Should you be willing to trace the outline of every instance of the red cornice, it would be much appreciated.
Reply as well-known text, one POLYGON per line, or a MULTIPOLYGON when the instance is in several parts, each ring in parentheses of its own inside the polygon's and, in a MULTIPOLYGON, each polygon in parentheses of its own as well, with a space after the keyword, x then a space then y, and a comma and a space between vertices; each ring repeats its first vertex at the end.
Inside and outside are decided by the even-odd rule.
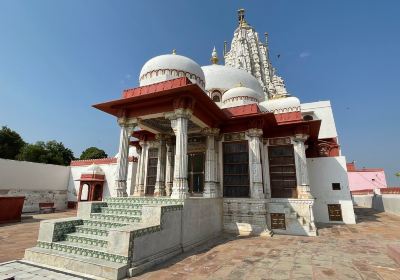
MULTIPOLYGON (((88 166, 92 164, 99 164, 97 165, 106 164, 114 164, 117 162, 117 158, 105 158, 101 159, 95 159, 81 160, 77 160, 71 161, 70 166, 88 166)), ((129 162, 137 162, 137 158, 135 157, 129 157, 129 162)))

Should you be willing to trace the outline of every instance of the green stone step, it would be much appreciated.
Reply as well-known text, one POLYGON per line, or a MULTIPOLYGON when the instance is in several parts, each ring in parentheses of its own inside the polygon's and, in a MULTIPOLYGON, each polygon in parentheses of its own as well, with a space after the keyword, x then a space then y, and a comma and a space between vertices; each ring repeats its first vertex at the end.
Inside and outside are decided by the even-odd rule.
POLYGON ((72 243, 85 244, 103 248, 106 248, 108 243, 107 241, 107 237, 96 236, 79 233, 71 233, 65 235, 65 241, 71 242, 72 243))
POLYGON ((76 226, 74 230, 78 233, 91 235, 98 236, 108 236, 108 229, 102 228, 103 227, 87 226, 76 226))
POLYGON ((101 213, 106 214, 116 215, 135 216, 140 217, 143 211, 134 209, 116 208, 102 207, 101 209, 101 213))
POLYGON ((168 197, 109 197, 104 199, 105 202, 110 203, 108 202, 121 203, 135 203, 147 205, 150 204, 170 205, 183 204, 183 200, 181 199, 172 199, 168 197))
POLYGON ((143 205, 143 204, 136 203, 138 204, 127 202, 129 203, 112 202, 108 202, 107 204, 107 208, 113 209, 112 208, 124 209, 141 210, 143 205))
POLYGON ((90 214, 90 219, 100 221, 108 221, 120 223, 132 223, 139 222, 141 221, 141 217, 134 216, 116 215, 107 214, 97 213, 94 213, 90 214))
POLYGON ((124 256, 114 254, 106 252, 104 248, 100 249, 94 246, 85 244, 77 244, 66 241, 62 241, 60 242, 54 242, 50 243, 46 242, 38 242, 37 245, 40 248, 50 249, 71 254, 73 254, 87 257, 91 257, 99 259, 113 262, 118 263, 129 264, 129 258, 124 256))
POLYGON ((104 229, 118 228, 119 227, 125 226, 128 224, 126 223, 116 222, 104 221, 96 220, 90 219, 92 220, 83 220, 83 225, 85 226, 92 227, 96 227, 104 229))

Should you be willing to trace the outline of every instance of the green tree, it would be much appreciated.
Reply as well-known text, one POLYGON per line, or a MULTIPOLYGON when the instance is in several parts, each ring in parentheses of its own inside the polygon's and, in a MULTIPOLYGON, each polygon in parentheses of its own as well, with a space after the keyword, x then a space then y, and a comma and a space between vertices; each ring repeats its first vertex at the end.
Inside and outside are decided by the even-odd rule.
POLYGON ((64 146, 63 143, 59 142, 53 140, 46 143, 42 141, 39 141, 34 144, 29 144, 24 146, 21 150, 20 154, 18 155, 18 159, 21 160, 35 162, 51 164, 65 165, 69 165, 74 158, 73 152, 69 149, 64 146))
POLYGON ((105 152, 105 151, 96 147, 90 147, 83 151, 80 157, 81 160, 88 159, 96 159, 107 158, 108 156, 105 152))
POLYGON ((6 126, 2 126, 2 128, 0 131, 0 158, 11 159, 16 159, 16 157, 19 153, 22 147, 26 144, 18 133, 12 130, 6 126))

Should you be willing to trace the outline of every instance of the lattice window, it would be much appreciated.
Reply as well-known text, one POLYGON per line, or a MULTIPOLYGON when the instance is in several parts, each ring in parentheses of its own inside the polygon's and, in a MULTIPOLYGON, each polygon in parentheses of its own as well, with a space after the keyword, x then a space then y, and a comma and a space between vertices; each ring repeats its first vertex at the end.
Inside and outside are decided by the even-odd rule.
POLYGON ((297 198, 297 187, 296 172, 293 145, 283 145, 281 146, 269 146, 268 152, 269 158, 270 179, 271 187, 271 196, 275 198, 297 198))
POLYGON ((158 149, 156 148, 152 148, 148 150, 148 156, 147 173, 146 190, 146 194, 152 195, 154 192, 156 180, 157 171, 158 157, 158 149))
POLYGON ((237 142, 224 143, 223 148, 223 171, 224 197, 249 197, 249 166, 248 145, 248 141, 241 141, 237 142))

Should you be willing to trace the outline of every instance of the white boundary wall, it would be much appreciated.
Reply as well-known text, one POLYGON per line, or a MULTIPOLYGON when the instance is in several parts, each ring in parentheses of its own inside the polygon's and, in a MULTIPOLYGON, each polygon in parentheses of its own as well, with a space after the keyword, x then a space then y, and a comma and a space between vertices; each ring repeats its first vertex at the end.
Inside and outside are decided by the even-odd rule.
POLYGON ((331 157, 309 158, 307 160, 311 192, 315 199, 314 208, 313 206, 315 221, 326 223, 333 223, 329 220, 328 209, 328 204, 341 204, 343 222, 347 224, 355 224, 355 219, 354 210, 349 188, 346 166, 346 160, 344 156, 340 156, 336 157, 331 157), (341 190, 332 190, 332 183, 340 183, 341 190))
POLYGON ((29 212, 38 211, 39 209, 38 202, 54 202, 57 210, 61 210, 66 209, 67 203, 67 189, 70 170, 70 166, 64 166, 29 162, 3 159, 0 159, 0 195, 21 196, 25 196, 23 212, 29 212))

